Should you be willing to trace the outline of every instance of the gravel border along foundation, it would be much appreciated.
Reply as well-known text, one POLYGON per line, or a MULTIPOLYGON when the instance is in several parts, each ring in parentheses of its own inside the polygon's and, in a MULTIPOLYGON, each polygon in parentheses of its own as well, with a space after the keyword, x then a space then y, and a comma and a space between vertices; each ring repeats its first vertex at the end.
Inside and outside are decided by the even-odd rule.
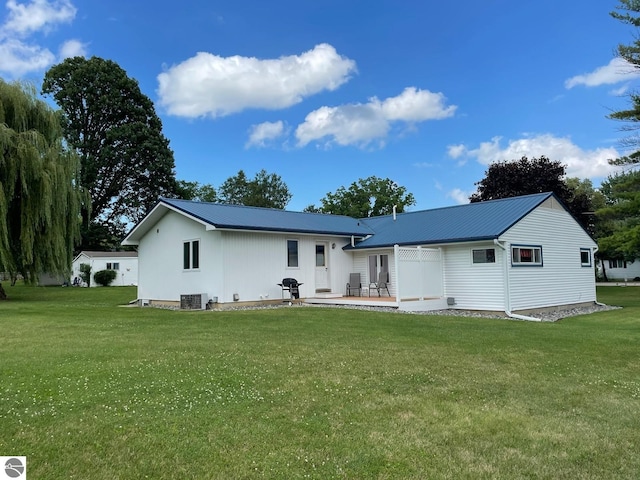
MULTIPOLYGON (((412 312, 401 311, 396 308, 390 307, 381 307, 348 305, 308 304, 294 304, 290 306, 286 303, 282 305, 272 305, 241 307, 230 307, 221 310, 250 310, 263 309, 286 308, 316 307, 319 308, 336 308, 375 311, 382 311, 391 313, 421 315, 450 316, 454 316, 478 318, 487 318, 515 320, 519 319, 507 316, 504 312, 484 312, 478 311, 449 309, 445 310, 412 312)), ((565 318, 621 308, 621 307, 596 304, 571 308, 561 308, 533 313, 526 316, 546 322, 554 322, 565 318)))

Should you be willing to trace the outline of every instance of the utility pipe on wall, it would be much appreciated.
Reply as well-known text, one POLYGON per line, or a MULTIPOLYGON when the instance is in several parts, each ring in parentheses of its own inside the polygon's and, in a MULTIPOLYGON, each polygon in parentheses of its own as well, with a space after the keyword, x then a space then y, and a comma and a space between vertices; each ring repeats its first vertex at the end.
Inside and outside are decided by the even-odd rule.
POLYGON ((509 268, 509 252, 508 248, 500 243, 498 239, 494 239, 494 244, 500 248, 503 252, 504 264, 504 277, 505 299, 505 312, 508 317, 522 320, 531 321, 541 322, 541 318, 532 317, 516 314, 511 312, 510 297, 509 268))

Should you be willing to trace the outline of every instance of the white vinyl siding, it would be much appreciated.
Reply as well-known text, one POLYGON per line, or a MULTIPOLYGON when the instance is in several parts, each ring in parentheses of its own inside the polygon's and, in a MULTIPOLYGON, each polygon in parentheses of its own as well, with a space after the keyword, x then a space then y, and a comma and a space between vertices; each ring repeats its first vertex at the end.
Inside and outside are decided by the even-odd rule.
POLYGON ((179 301, 181 294, 211 293, 222 280, 203 273, 211 270, 211 266, 219 263, 215 256, 219 253, 218 241, 220 232, 206 232, 204 226, 177 213, 169 212, 141 239, 139 249, 139 280, 138 299, 179 301), (199 256, 198 269, 184 269, 184 246, 187 241, 192 249, 191 239, 198 239, 199 256))
POLYGON ((543 258, 542 266, 535 268, 525 268, 513 265, 508 271, 510 287, 509 294, 512 311, 544 307, 596 301, 594 268, 585 268, 578 253, 580 248, 595 248, 595 243, 567 212, 560 209, 541 207, 537 208, 507 231, 500 239, 511 247, 519 245, 535 245, 541 247, 543 258))
MULTIPOLYGON (((294 239, 291 234, 278 234, 226 231, 222 233, 225 250, 223 264, 225 283, 219 301, 231 301, 233 294, 238 293, 240 301, 258 301, 262 299, 277 299, 282 297, 282 290, 277 284, 282 282, 283 278, 295 278, 298 282, 304 284, 300 288, 300 294, 302 298, 315 296, 316 245, 321 237, 302 235, 294 239), (292 269, 287 267, 287 240, 298 240, 298 268, 292 269)), ((343 292, 352 266, 352 256, 341 249, 348 241, 337 237, 325 237, 321 239, 330 245, 336 243, 336 249, 329 247, 325 253, 330 277, 330 285, 336 285, 336 291, 343 292)))
POLYGON ((504 311, 504 290, 503 285, 504 255, 501 249, 497 248, 492 244, 479 244, 463 244, 443 247, 444 263, 444 275, 445 279, 444 286, 445 296, 454 298, 456 303, 455 308, 464 309, 504 311), (474 264, 472 250, 495 248, 495 263, 474 264))

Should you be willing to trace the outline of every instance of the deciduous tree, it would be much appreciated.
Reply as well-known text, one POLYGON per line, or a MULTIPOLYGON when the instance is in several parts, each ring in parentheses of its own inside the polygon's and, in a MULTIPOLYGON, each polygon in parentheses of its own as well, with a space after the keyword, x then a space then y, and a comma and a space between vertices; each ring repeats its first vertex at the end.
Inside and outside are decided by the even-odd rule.
POLYGON ((284 209, 290 200, 292 196, 288 188, 281 178, 281 177, 275 174, 269 174, 263 169, 257 173, 254 179, 248 179, 244 171, 240 170, 237 175, 229 178, 218 188, 217 198, 219 202, 224 203, 251 206, 284 209))
POLYGON ((314 212, 343 215, 359 218, 391 214, 395 205, 397 213, 403 212, 408 207, 416 204, 413 194, 407 192, 406 188, 387 178, 383 179, 375 176, 364 179, 360 179, 350 185, 348 189, 343 186, 338 188, 335 193, 327 193, 325 197, 321 199, 321 206, 310 205, 304 209, 308 212, 314 212))
POLYGON ((570 180, 565 178, 566 167, 560 161, 553 161, 544 156, 529 159, 525 156, 518 160, 496 162, 490 165, 481 181, 476 182, 477 192, 471 195, 470 202, 475 202, 505 198, 523 195, 547 192, 554 192, 576 219, 589 233, 594 234, 593 211, 592 202, 595 192, 590 182, 577 179, 570 180))
POLYGON ((59 116, 44 102, 36 98, 35 88, 25 84, 0 82, 0 271, 7 271, 13 279, 19 273, 29 282, 36 282, 41 273, 68 274, 72 259, 74 244, 79 238, 79 221, 81 194, 78 187, 79 162, 77 156, 65 147, 59 116))
POLYGON ((215 203, 217 200, 217 195, 214 187, 209 184, 201 184, 196 181, 192 181, 178 180, 177 182, 176 197, 186 200, 191 200, 205 202, 211 202, 215 203))
POLYGON ((79 153, 81 161, 80 183, 89 193, 92 202, 83 209, 83 235, 85 239, 90 235, 91 224, 107 225, 110 231, 121 231, 123 222, 135 222, 142 218, 155 203, 160 196, 171 195, 176 189, 173 152, 169 149, 169 142, 162 133, 162 125, 151 100, 141 92, 138 83, 133 79, 115 62, 97 57, 86 59, 82 57, 72 57, 46 71, 42 89, 43 94, 51 94, 64 113, 64 133, 68 144, 79 153))
POLYGON ((569 189, 565 181, 566 168, 560 161, 553 161, 544 156, 530 159, 524 156, 518 160, 502 161, 490 164, 483 179, 475 183, 478 192, 471 194, 470 201, 475 202, 491 200, 544 192, 554 192, 559 198, 564 199, 569 198, 569 189))

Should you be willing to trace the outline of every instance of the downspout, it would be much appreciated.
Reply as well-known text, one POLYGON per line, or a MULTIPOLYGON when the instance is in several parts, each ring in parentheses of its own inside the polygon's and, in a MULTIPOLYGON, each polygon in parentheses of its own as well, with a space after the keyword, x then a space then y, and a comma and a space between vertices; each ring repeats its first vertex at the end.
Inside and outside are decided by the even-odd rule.
MULTIPOLYGON (((596 259, 595 255, 599 249, 599 247, 597 246, 593 249, 592 253, 592 257, 594 264, 594 271, 596 267, 596 259)), ((597 300, 597 295, 596 297, 595 304, 601 306, 607 306, 607 305, 602 303, 597 300)), ((604 261, 602 262, 603 266, 603 271, 604 269, 604 261)), ((595 276, 595 271, 594 274, 595 276)))
POLYGON ((394 244, 394 259, 395 281, 395 287, 396 291, 395 293, 397 306, 400 307, 401 296, 400 293, 401 284, 399 270, 399 250, 400 248, 398 244, 394 244))
POLYGON ((505 312, 508 317, 528 321, 532 321, 541 322, 541 319, 539 318, 527 316, 522 315, 511 312, 510 288, 509 275, 509 260, 508 249, 497 240, 499 239, 494 239, 494 244, 504 251, 504 273, 505 303, 505 312))

